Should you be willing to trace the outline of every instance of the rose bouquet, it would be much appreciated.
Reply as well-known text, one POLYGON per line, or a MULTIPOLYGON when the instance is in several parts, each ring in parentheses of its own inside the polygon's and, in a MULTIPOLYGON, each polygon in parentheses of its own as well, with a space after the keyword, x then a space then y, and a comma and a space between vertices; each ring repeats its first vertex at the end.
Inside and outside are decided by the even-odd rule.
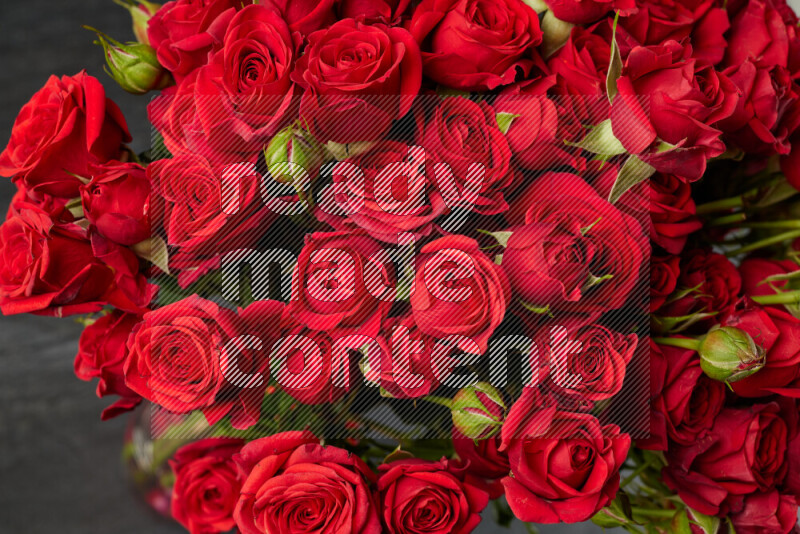
POLYGON ((795 531, 800 493, 800 202, 800 44, 796 14, 781 0, 174 0, 162 5, 142 0, 119 0, 132 17, 136 41, 121 42, 95 29, 111 78, 132 94, 154 92, 147 111, 154 132, 149 150, 135 153, 123 114, 88 73, 51 78, 19 112, 0 169, 18 188, 0 231, 0 311, 76 317, 85 325, 74 366, 79 379, 97 380, 97 396, 116 398, 101 417, 113 418, 146 402, 150 461, 161 506, 191 533, 468 533, 482 521, 537 524, 586 521, 639 533, 786 533, 795 531))

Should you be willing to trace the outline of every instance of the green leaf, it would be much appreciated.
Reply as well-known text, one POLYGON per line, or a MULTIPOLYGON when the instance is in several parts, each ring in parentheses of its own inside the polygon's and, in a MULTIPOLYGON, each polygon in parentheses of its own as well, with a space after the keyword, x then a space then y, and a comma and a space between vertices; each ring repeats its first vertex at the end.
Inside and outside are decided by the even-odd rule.
POLYGON ((633 187, 647 179, 655 172, 654 168, 641 160, 635 155, 630 155, 623 165, 612 188, 608 198, 609 202, 613 204, 617 202, 621 196, 633 187))
POLYGON ((522 115, 504 112, 496 113, 496 119, 498 127, 503 134, 507 134, 508 130, 515 119, 522 115))
POLYGON ((720 518, 706 515, 691 509, 689 509, 689 517, 692 523, 701 528, 704 534, 717 534, 720 530, 721 522, 720 518))
POLYGON ((519 302, 521 306, 527 310, 536 314, 542 315, 546 315, 552 318, 554 316, 550 310, 550 306, 549 304, 543 307, 528 303, 520 300, 519 302))
POLYGON ((627 151, 617 138, 614 136, 610 118, 594 126, 590 131, 580 142, 576 143, 565 141, 566 145, 577 147, 592 153, 607 156, 614 156, 626 153, 627 151))
POLYGON ((591 519, 594 524, 603 528, 609 528, 624 527, 636 524, 634 520, 631 506, 627 495, 624 491, 620 490, 617 494, 616 498, 606 507, 597 512, 591 519))
POLYGON ((166 274, 170 274, 168 263, 169 258, 167 244, 163 239, 157 236, 153 236, 130 247, 137 256, 148 261, 159 268, 166 274))
POLYGON ((613 102, 614 97, 618 94, 617 84, 617 80, 620 76, 623 67, 620 50, 616 40, 616 30, 620 13, 617 12, 614 19, 612 32, 611 53, 606 82, 606 88, 609 102, 613 102))

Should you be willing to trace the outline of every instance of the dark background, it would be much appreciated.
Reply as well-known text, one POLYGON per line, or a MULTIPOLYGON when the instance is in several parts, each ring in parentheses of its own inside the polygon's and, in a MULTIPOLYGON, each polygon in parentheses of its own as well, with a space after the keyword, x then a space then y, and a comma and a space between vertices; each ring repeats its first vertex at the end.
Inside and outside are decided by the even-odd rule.
MULTIPOLYGON (((73 375, 73 361, 81 326, 73 320, 24 316, 0 317, 0 534, 174 534, 182 531, 157 517, 135 498, 126 481, 119 454, 127 418, 123 417, 101 423, 99 413, 108 402, 94 397, 95 384, 82 382, 73 375)), ((92 44, 93 34, 80 27, 85 24, 102 30, 121 41, 133 39, 128 14, 110 0, 0 0, 0 149, 6 145, 17 112, 51 75, 72 75, 84 68, 103 82, 109 97, 118 103, 127 118, 137 152, 148 148, 149 130, 145 111, 148 98, 124 93, 103 71, 102 49, 92 44)), ((9 180, 0 178, 0 210, 4 213, 15 189, 9 180)), ((596 531, 590 526, 540 527, 542 533, 596 531)), ((486 525, 477 532, 511 532, 486 525)), ((527 532, 519 523, 512 532, 527 532)))

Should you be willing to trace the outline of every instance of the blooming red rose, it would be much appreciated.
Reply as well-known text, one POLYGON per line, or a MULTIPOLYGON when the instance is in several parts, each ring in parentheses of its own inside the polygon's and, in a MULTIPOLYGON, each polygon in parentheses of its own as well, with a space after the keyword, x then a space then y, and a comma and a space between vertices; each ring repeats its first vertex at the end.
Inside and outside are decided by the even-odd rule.
POLYGON ((637 284, 641 267, 649 252, 647 241, 638 222, 599 196, 593 188, 576 175, 567 173, 547 173, 539 178, 518 197, 506 217, 515 226, 511 228, 502 262, 518 297, 529 305, 548 306, 552 309, 591 315, 622 307, 637 284))
POLYGON ((514 515, 522 521, 541 523, 573 523, 587 520, 614 498, 619 486, 619 470, 625 460, 630 444, 629 435, 621 433, 615 425, 602 426, 594 416, 586 413, 573 413, 561 411, 550 401, 541 397, 536 389, 526 388, 510 410, 502 429, 502 449, 508 453, 511 474, 502 480, 506 497, 514 515))
POLYGON ((312 33, 305 54, 298 60, 293 79, 305 89, 301 102, 301 120, 318 140, 342 143, 377 140, 390 128, 393 121, 406 115, 420 89, 422 78, 422 66, 419 48, 409 33, 405 29, 380 24, 368 25, 352 19, 343 19, 327 29, 312 33))
POLYGON ((16 206, 15 213, 0 226, 0 310, 7 315, 22 313, 62 316, 97 311, 105 304, 110 303, 129 309, 132 304, 114 287, 114 271, 97 259, 85 230, 74 224, 54 222, 46 212, 34 204, 21 203, 16 206))
POLYGON ((131 140, 124 117, 118 107, 106 97, 103 87, 98 80, 82 71, 75 76, 51 77, 43 88, 39 90, 21 110, 15 121, 9 143, 0 156, 0 175, 13 178, 32 191, 68 198, 76 197, 82 181, 74 175, 88 178, 90 165, 104 162, 120 157, 122 143, 131 140))
POLYGON ((696 208, 690 185, 677 177, 669 174, 657 173, 647 181, 647 187, 650 199, 649 208, 651 224, 650 229, 650 237, 658 245, 671 254, 679 254, 683 248, 689 235, 702 227, 702 223, 696 215, 696 208))
MULTIPOLYGON (((662 0, 655 2, 640 3, 636 12, 620 18, 617 32, 629 34, 618 36, 618 42, 625 42, 629 38, 639 45, 658 45, 670 40, 681 42, 690 37, 694 57, 712 65, 720 62, 728 45, 724 35, 730 26, 727 11, 712 0, 702 0, 698 2, 682 0, 662 0)), ((624 58, 629 50, 622 50, 624 58)))
POLYGON ((88 381, 98 377, 97 396, 101 398, 111 394, 122 397, 102 412, 101 419, 106 420, 132 409, 140 403, 141 397, 130 389, 124 382, 123 365, 127 355, 126 342, 131 331, 140 320, 140 316, 116 310, 110 314, 104 315, 85 328, 80 337, 79 348, 74 364, 75 373, 80 379, 88 381))
POLYGON ((462 236, 454 235, 438 239, 423 246, 417 257, 417 273, 410 302, 415 322, 422 333, 441 339, 451 336, 463 336, 472 340, 482 353, 486 351, 489 338, 502 321, 510 299, 510 289, 503 268, 493 262, 480 249, 476 241, 462 236))
POLYGON ((553 13, 557 19, 574 24, 587 24, 598 20, 611 11, 615 11, 620 13, 620 15, 628 15, 637 11, 637 4, 632 0, 591 0, 587 2, 579 0, 544 0, 548 7, 553 13))
POLYGON ((184 413, 212 406, 216 396, 226 381, 220 361, 220 353, 230 339, 236 336, 235 313, 196 295, 152 311, 145 314, 142 321, 134 328, 127 342, 128 356, 124 366, 125 381, 128 387, 143 397, 174 413, 184 413))
POLYGON ((536 13, 521 0, 502 0, 491 2, 480 0, 423 0, 415 9, 408 28, 421 47, 426 76, 445 86, 468 91, 490 90, 514 82, 519 74, 527 77, 536 64, 542 64, 535 47, 542 42, 542 34, 536 13))
POLYGON ((725 384, 711 379, 705 375, 700 367, 700 361, 695 352, 691 350, 658 345, 651 341, 650 346, 651 421, 650 428, 650 438, 637 441, 637 446, 647 449, 660 450, 667 450, 668 439, 685 446, 690 445, 704 438, 710 430, 718 413, 722 410, 725 402, 725 384))
POLYGON ((202 410, 209 424, 214 424, 225 416, 229 416, 233 429, 248 429, 259 421, 269 376, 269 357, 280 336, 281 319, 286 305, 280 302, 269 300, 256 300, 243 309, 238 309, 235 320, 235 329, 236 337, 227 341, 220 349, 220 365, 226 379, 222 384, 213 405, 202 410))
POLYGON ((584 103, 594 108, 593 103, 600 101, 589 96, 584 99, 560 96, 547 96, 547 92, 553 89, 557 76, 548 76, 539 80, 515 84, 505 89, 496 100, 493 107, 497 113, 508 114, 513 118, 505 134, 510 148, 516 162, 523 168, 529 170, 545 170, 565 166, 569 166, 575 169, 583 169, 586 164, 580 148, 570 146, 565 142, 576 143, 584 136, 586 130, 577 115, 587 111, 584 103))
POLYGON ((627 367, 635 353, 638 342, 637 334, 623 334, 598 324, 590 324, 580 328, 570 336, 570 341, 580 343, 580 348, 563 355, 563 362, 554 360, 554 345, 549 343, 539 345, 540 349, 546 347, 549 354, 548 361, 551 371, 552 387, 560 393, 584 402, 605 400, 613 397, 622 389, 625 379, 627 367))
POLYGON ((263 5, 248 5, 234 15, 227 26, 219 49, 210 55, 208 63, 181 83, 180 87, 166 90, 150 107, 152 121, 165 135, 165 141, 169 147, 178 146, 204 155, 213 160, 228 163, 253 160, 264 148, 275 133, 296 117, 298 103, 294 84, 290 79, 297 53, 297 35, 293 36, 287 24, 276 10, 263 5))
POLYGON ((236 524, 242 534, 272 534, 292 532, 317 532, 321 534, 333 534, 345 532, 377 534, 381 531, 376 499, 370 486, 375 482, 375 476, 361 459, 345 450, 330 446, 324 447, 311 433, 307 432, 287 432, 255 440, 245 445, 235 459, 244 478, 241 494, 234 513, 236 524))
MULTIPOLYGON (((696 249, 684 253, 681 259, 678 289, 682 297, 661 307, 659 316, 684 320, 696 314, 705 314, 692 320, 705 319, 717 314, 723 315, 731 310, 738 300, 741 290, 741 277, 732 262, 723 255, 700 249, 696 249)), ((708 325, 708 320, 704 320, 700 325, 708 325)))
POLYGON ((147 32, 150 44, 156 50, 159 63, 172 73, 177 82, 208 61, 209 52, 220 45, 225 29, 237 8, 250 3, 250 0, 173 0, 165 4, 149 19, 147 32))
POLYGON ((680 271, 680 258, 677 256, 652 256, 650 266, 650 313, 656 312, 661 307, 676 288, 680 271))
POLYGON ((723 64, 725 66, 735 66, 744 63, 747 59, 756 60, 764 66, 777 66, 786 67, 788 62, 789 46, 789 29, 780 11, 768 0, 749 0, 733 19, 730 30, 727 35, 728 45, 723 64))
POLYGON ((776 402, 741 408, 725 407, 714 420, 714 425, 706 437, 684 447, 671 447, 667 453, 668 464, 663 472, 664 482, 677 493, 688 506, 706 515, 725 515, 729 510, 741 507, 741 499, 756 492, 768 491, 783 480, 786 472, 785 456, 787 447, 788 429, 776 402))
POLYGON ((798 91, 787 69, 780 65, 770 65, 761 61, 748 59, 741 63, 732 65, 723 71, 737 87, 741 95, 732 115, 720 122, 719 127, 725 134, 724 139, 749 154, 767 155, 776 154, 786 155, 790 153, 790 138, 800 122, 800 107, 798 103, 798 91))
POLYGON ((488 494, 479 480, 445 459, 436 462, 419 459, 404 459, 381 465, 378 483, 382 507, 382 515, 385 531, 389 534, 468 534, 481 522, 480 513, 488 503, 488 494))
POLYGON ((450 374, 459 361, 450 357, 458 348, 448 345, 437 348, 437 338, 422 333, 415 323, 412 313, 386 320, 382 328, 384 335, 379 337, 377 341, 381 348, 381 357, 379 373, 374 372, 365 374, 367 379, 380 384, 385 391, 394 398, 418 398, 433 393, 450 374))
POLYGON ((382 320, 387 316, 394 297, 394 271, 383 263, 380 256, 382 246, 362 233, 336 232, 326 233, 318 232, 306 235, 304 247, 299 254, 295 270, 295 290, 287 311, 296 321, 312 329, 326 331, 353 329, 366 336, 374 336, 378 333, 382 320))
POLYGON ((774 490, 766 492, 752 494, 745 497, 743 506, 741 510, 731 514, 730 519, 732 526, 737 534, 788 534, 796 531, 797 523, 798 504, 795 497, 774 490))
POLYGON ((311 405, 332 404, 342 399, 349 391, 353 391, 358 385, 356 373, 360 355, 359 349, 367 345, 367 339, 355 333, 352 338, 342 331, 336 330, 329 332, 311 329, 295 321, 288 309, 283 318, 281 340, 275 347, 271 355, 271 366, 282 391, 303 404, 311 405))
POLYGON ((418 135, 418 144, 426 150, 426 156, 436 163, 432 168, 431 179, 449 207, 453 208, 463 203, 464 208, 486 215, 496 214, 508 209, 503 195, 515 184, 515 172, 511 164, 511 152, 507 139, 498 127, 495 110, 484 102, 475 102, 461 96, 444 99, 431 113, 418 135))
POLYGON ((337 0, 264 0, 258 2, 269 7, 277 8, 283 18, 287 21, 292 32, 298 32, 305 37, 314 32, 333 24, 336 20, 334 10, 337 0))
POLYGON ((436 219, 450 212, 440 192, 432 187, 424 171, 412 158, 418 153, 405 143, 390 141, 381 141, 367 151, 336 165, 332 171, 336 191, 334 197, 338 205, 349 203, 358 206, 350 213, 339 215, 328 213, 322 209, 316 209, 315 216, 340 231, 362 229, 379 241, 397 244, 399 234, 409 232, 417 238, 428 236, 438 229, 436 219), (363 172, 363 179, 354 176, 350 171, 353 165, 363 172))
POLYGON ((185 445, 178 450, 170 461, 170 465, 175 476, 175 482, 172 490, 171 515, 192 534, 210 534, 228 532, 235 526, 233 512, 240 495, 241 482, 232 456, 239 452, 245 442, 237 439, 218 439, 213 438, 201 440, 185 445))
POLYGON ((91 181, 80 188, 82 205, 85 216, 99 234, 116 243, 127 246, 133 245, 151 237, 150 182, 143 167, 135 163, 118 163, 112 162, 96 169, 91 181))
POLYGON ((386 24, 392 24, 399 23, 405 15, 411 2, 410 0, 339 0, 337 8, 339 18, 346 18, 361 19, 367 22, 380 22, 386 24))
MULTIPOLYGON (((605 97, 605 84, 611 52, 608 40, 597 34, 577 25, 571 32, 566 42, 548 61, 548 67, 556 76, 557 80, 556 93, 561 95, 580 96, 596 96, 598 106, 601 102, 600 98, 605 97)), ((595 119, 592 123, 601 122, 595 119)))
POLYGON ((169 258, 169 268, 179 271, 179 282, 184 287, 211 269, 220 267, 220 254, 252 246, 261 234, 267 230, 276 216, 261 196, 261 178, 254 169, 236 168, 229 169, 213 165, 201 155, 183 153, 171 158, 152 162, 147 169, 154 193, 164 204, 160 222, 165 231, 167 244, 178 248, 169 258))
POLYGON ((789 280, 781 278, 798 270, 797 264, 791 260, 775 260, 763 258, 748 258, 739 265, 739 272, 741 276, 743 293, 749 297, 764 296, 793 290, 789 280))
POLYGON ((486 480, 489 485, 490 498, 495 499, 503 495, 503 488, 499 481, 503 477, 507 476, 510 471, 507 455, 499 450, 501 443, 499 434, 491 438, 480 440, 474 440, 466 437, 454 427, 452 431, 452 440, 455 452, 468 473, 486 480))
POLYGON ((731 116, 739 100, 737 87, 726 75, 718 72, 710 65, 692 58, 692 47, 671 40, 657 45, 636 47, 628 55, 620 77, 616 82, 619 93, 612 104, 611 113, 613 133, 630 153, 637 155, 662 172, 675 174, 690 181, 698 180, 705 172, 707 160, 722 154, 726 150, 717 123, 731 116), (644 110, 642 96, 649 100, 649 113, 644 110), (667 150, 662 149, 661 141, 670 144, 667 150))
POLYGON ((754 397, 767 396, 776 393, 797 398, 800 394, 797 384, 793 384, 800 376, 800 320, 783 310, 776 308, 755 306, 746 299, 744 303, 738 308, 725 316, 719 323, 723 326, 729 326, 738 328, 749 334, 757 344, 765 350, 766 358, 764 367, 754 374, 731 384, 732 390, 742 397, 754 397))

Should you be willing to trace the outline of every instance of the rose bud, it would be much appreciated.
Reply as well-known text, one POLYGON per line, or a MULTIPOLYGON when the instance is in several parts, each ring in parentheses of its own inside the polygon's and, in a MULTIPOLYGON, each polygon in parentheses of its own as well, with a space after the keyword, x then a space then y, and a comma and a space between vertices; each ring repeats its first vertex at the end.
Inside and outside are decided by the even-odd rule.
POLYGON ((145 0, 114 0, 120 5, 128 10, 131 16, 133 25, 133 31, 138 42, 144 44, 150 45, 147 33, 148 23, 151 17, 160 9, 161 5, 156 3, 145 0))
POLYGON ((734 327, 723 326, 723 327, 716 326, 701 340, 698 349, 701 360, 701 367, 705 374, 715 380, 731 383, 749 376, 755 373, 762 368, 765 362, 765 352, 762 346, 757 345, 751 336, 742 330, 734 327))
POLYGON ((479 382, 471 386, 463 388, 457 392, 453 399, 451 410, 454 427, 466 437, 477 440, 487 439, 495 435, 500 429, 502 425, 506 408, 502 395, 497 389, 485 382, 479 382))
POLYGON ((302 174, 303 169, 307 174, 308 179, 312 180, 317 176, 319 169, 326 159, 327 151, 308 131, 296 124, 291 124, 276 134, 269 143, 264 153, 266 164, 272 176, 277 180, 287 183, 292 183, 299 193, 303 185, 295 183, 302 174))
POLYGON ((81 187, 80 192, 82 206, 85 216, 99 234, 115 242, 125 246, 131 246, 151 237, 150 198, 150 182, 143 167, 135 163, 125 163, 111 162, 103 167, 98 167, 90 182, 81 187))
POLYGON ((100 44, 104 49, 107 65, 106 72, 126 91, 133 94, 144 94, 151 90, 161 90, 172 83, 172 79, 168 72, 161 66, 157 58, 156 52, 150 45, 134 42, 122 43, 97 30, 87 27, 96 33, 100 44))

